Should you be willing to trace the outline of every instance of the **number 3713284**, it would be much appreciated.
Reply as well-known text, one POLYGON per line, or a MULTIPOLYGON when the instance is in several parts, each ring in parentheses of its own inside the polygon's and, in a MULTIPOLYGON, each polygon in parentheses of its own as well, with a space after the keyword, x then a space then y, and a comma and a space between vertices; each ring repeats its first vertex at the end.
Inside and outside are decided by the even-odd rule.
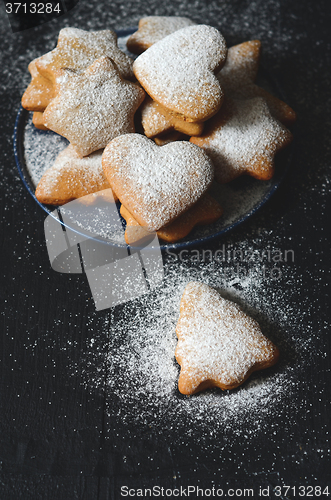
POLYGON ((60 3, 55 4, 51 3, 21 3, 11 2, 6 4, 6 14, 48 14, 55 13, 59 14, 63 11, 61 9, 60 3))
POLYGON ((324 487, 318 486, 300 486, 296 487, 286 486, 276 486, 274 489, 275 496, 284 496, 291 495, 294 497, 298 496, 299 497, 313 497, 311 498, 323 497, 321 498, 329 497, 330 494, 328 486, 324 487))

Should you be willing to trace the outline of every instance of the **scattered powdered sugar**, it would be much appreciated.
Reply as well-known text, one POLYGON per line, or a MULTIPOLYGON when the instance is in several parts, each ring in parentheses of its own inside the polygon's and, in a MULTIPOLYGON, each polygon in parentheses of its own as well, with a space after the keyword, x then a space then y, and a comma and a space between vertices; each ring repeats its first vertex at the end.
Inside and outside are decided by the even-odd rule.
POLYGON ((110 190, 108 189, 104 191, 98 191, 94 201, 92 195, 79 199, 82 203, 71 202, 64 205, 61 209, 61 214, 65 219, 66 224, 75 231, 89 238, 95 237, 98 240, 105 240, 113 245, 126 246, 124 235, 124 230, 121 224, 121 220, 119 216, 118 211, 107 198, 107 194, 110 190), (102 193, 105 193, 105 199, 102 199, 102 193))
POLYGON ((30 116, 24 130, 24 137, 23 141, 24 145, 24 157, 28 173, 35 188, 46 171, 46 170, 53 165, 59 153, 64 150, 67 145, 68 147, 68 141, 63 137, 50 131, 43 131, 36 129, 32 122, 32 113, 30 116))
MULTIPOLYGON (((233 224, 244 218, 253 211, 258 204, 268 196, 270 190, 273 185, 273 181, 267 181, 263 182, 247 177, 229 184, 219 184, 215 182, 211 188, 211 194, 221 205, 223 209, 223 213, 220 220, 213 224, 212 228, 216 232, 229 227, 233 224)), ((207 235, 206 230, 211 234, 209 229, 199 229, 197 234, 201 237, 202 234, 207 235)))
MULTIPOLYGON (((292 315, 291 306, 280 286, 275 286, 273 294, 266 294, 267 283, 257 269, 252 268, 245 279, 229 278, 222 276, 222 264, 215 261, 193 267, 189 262, 172 261, 168 255, 165 265, 166 280, 159 289, 109 312, 100 331, 93 331, 80 365, 72 368, 73 372, 82 373, 88 390, 104 387, 109 399, 107 407, 108 418, 112 418, 112 424, 127 428, 138 435, 146 425, 157 430, 160 435, 167 435, 170 431, 172 439, 183 443, 192 436, 205 446, 215 445, 215 439, 231 431, 234 439, 236 434, 241 435, 243 421, 247 430, 248 441, 261 432, 271 431, 275 415, 280 416, 294 403, 299 411, 300 403, 295 399, 300 383, 300 375, 310 355, 311 340, 295 339, 295 330, 299 327, 292 315), (175 360, 175 350, 177 345, 176 326, 179 316, 179 304, 185 287, 192 279, 202 281, 219 290, 223 297, 239 303, 249 315, 257 319, 265 336, 273 341, 281 350, 280 360, 274 367, 255 373, 237 389, 224 392, 218 389, 204 391, 189 397, 179 394, 177 387, 180 369, 175 360), (289 330, 290 317, 292 324, 289 330)), ((250 242, 243 242, 244 248, 250 248, 250 242)))

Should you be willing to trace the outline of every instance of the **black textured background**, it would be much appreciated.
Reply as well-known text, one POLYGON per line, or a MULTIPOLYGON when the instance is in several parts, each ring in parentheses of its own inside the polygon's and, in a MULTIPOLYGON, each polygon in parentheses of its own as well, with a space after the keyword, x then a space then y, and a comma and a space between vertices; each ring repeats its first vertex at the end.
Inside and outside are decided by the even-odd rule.
MULTIPOLYGON (((330 350, 328 278, 330 266, 330 88, 331 84, 330 9, 327 1, 312 2, 308 0, 208 1, 171 1, 160 4, 154 1, 81 1, 67 16, 25 32, 12 34, 4 5, 0 3, 1 57, 0 185, 1 309, 0 325, 1 348, 0 498, 4 500, 28 499, 118 499, 122 483, 136 488, 156 485, 171 488, 194 484, 201 487, 248 488, 309 485, 330 486, 330 350), (80 371, 69 377, 68 366, 81 365, 91 333, 98 338, 99 326, 109 311, 95 312, 85 276, 58 275, 50 267, 44 242, 43 225, 45 215, 26 191, 17 173, 12 148, 12 134, 21 96, 29 81, 27 66, 32 59, 53 48, 60 28, 68 25, 86 29, 125 28, 137 25, 139 18, 146 15, 183 15, 220 29, 230 45, 258 37, 263 43, 263 63, 282 87, 289 103, 298 113, 291 170, 277 193, 257 214, 208 248, 218 249, 224 241, 236 247, 245 239, 259 240, 260 247, 271 247, 276 240, 282 248, 293 248, 296 256, 290 279, 269 286, 281 286, 293 312, 293 323, 288 317, 288 332, 303 342, 310 340, 310 353, 295 400, 279 414, 275 413, 254 439, 246 440, 250 422, 242 421, 240 432, 233 436, 228 428, 204 449, 196 435, 185 434, 185 421, 178 430, 173 428, 163 415, 154 417, 153 424, 126 425, 125 413, 131 410, 123 401, 113 400, 106 387, 107 367, 103 366, 106 382, 94 391, 85 389, 80 371), (122 410, 123 419, 114 417, 122 410)), ((111 320, 115 325, 121 314, 121 306, 111 313, 111 320)), ((99 345, 107 344, 107 339, 99 339, 99 345)), ((286 498, 295 498, 293 491, 286 498)))

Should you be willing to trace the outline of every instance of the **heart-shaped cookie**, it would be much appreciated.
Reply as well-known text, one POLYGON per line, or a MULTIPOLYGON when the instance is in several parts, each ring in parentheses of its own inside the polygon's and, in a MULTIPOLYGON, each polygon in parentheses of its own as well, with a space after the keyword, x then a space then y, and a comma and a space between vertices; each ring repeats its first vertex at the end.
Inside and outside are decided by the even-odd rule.
POLYGON ((105 149, 102 158, 102 163, 105 175, 114 191, 120 200, 140 225, 151 231, 156 231, 168 224, 194 205, 208 188, 213 180, 214 170, 212 162, 202 149, 188 142, 182 141, 173 142, 161 147, 156 145, 153 141, 139 134, 126 134, 113 139, 105 149))
POLYGON ((188 121, 204 121, 216 113, 222 104, 223 92, 215 74, 225 63, 227 52, 225 39, 218 30, 210 26, 202 25, 197 25, 184 28, 169 35, 153 45, 137 58, 133 66, 134 74, 149 95, 171 113, 184 117, 188 121))

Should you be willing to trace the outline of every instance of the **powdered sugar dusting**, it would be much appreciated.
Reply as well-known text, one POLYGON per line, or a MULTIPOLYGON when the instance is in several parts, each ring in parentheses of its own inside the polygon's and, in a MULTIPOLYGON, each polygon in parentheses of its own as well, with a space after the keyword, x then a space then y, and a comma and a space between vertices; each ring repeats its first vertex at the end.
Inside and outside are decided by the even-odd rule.
POLYGON ((72 146, 68 146, 65 150, 60 153, 55 162, 46 172, 39 183, 36 192, 37 199, 43 203, 56 205, 66 203, 74 199, 82 197, 94 192, 110 188, 109 184, 104 175, 101 161, 102 151, 96 151, 87 157, 81 158, 77 154, 72 146))
POLYGON ((113 140, 105 149, 102 160, 105 173, 113 189, 120 200, 139 223, 151 231, 156 231, 167 224, 193 205, 208 188, 212 181, 214 174, 214 168, 209 158, 201 149, 187 142, 182 141, 171 143, 161 147, 157 146, 154 142, 144 136, 137 134, 127 134, 113 140))
POLYGON ((24 156, 28 172, 35 187, 36 187, 41 178, 48 168, 50 168, 54 163, 59 153, 68 145, 68 141, 63 137, 50 131, 41 131, 35 128, 32 122, 32 113, 24 129, 24 156))
POLYGON ((296 119, 296 114, 294 110, 284 102, 268 92, 268 91, 254 83, 257 76, 259 65, 261 47, 261 43, 257 40, 253 40, 231 47, 228 51, 228 56, 225 65, 217 75, 217 77, 225 91, 226 96, 241 99, 248 99, 260 96, 266 100, 270 111, 273 116, 285 125, 290 125, 294 123, 296 119))
MULTIPOLYGON (((252 480, 257 485, 269 480, 272 485, 298 484, 318 484, 323 481, 329 447, 327 402, 324 389, 328 382, 327 346, 328 338, 326 311, 327 298, 321 286, 325 277, 327 197, 330 189, 327 126, 331 116, 326 112, 330 99, 327 54, 326 30, 319 30, 323 6, 305 9, 298 3, 291 3, 284 12, 284 3, 259 1, 247 3, 237 10, 237 2, 180 2, 175 5, 153 2, 147 8, 161 14, 192 15, 193 19, 218 26, 230 42, 235 43, 258 36, 263 41, 265 67, 270 69, 301 116, 297 138, 296 159, 281 192, 264 210, 219 241, 219 247, 230 242, 238 249, 261 249, 264 245, 285 246, 293 234, 299 252, 294 266, 282 267, 283 279, 271 285, 262 277, 233 276, 222 278, 225 264, 214 269, 208 263, 191 271, 176 261, 168 290, 161 291, 162 308, 151 294, 146 301, 131 304, 133 315, 125 308, 123 322, 116 324, 122 309, 104 315, 94 312, 89 299, 79 315, 59 316, 38 337, 33 335, 38 304, 25 310, 31 326, 27 341, 21 340, 28 354, 38 355, 48 349, 47 355, 57 364, 55 348, 63 348, 62 358, 78 365, 71 365, 71 391, 83 380, 91 395, 88 425, 97 427, 94 409, 106 399, 105 427, 109 432, 108 446, 101 435, 102 450, 93 448, 90 453, 92 466, 114 457, 119 440, 123 445, 116 458, 127 453, 127 461, 136 465, 134 472, 137 484, 144 468, 146 476, 156 475, 163 464, 169 466, 164 473, 171 476, 173 463, 178 479, 188 470, 185 459, 189 459, 190 478, 197 474, 197 481, 216 481, 246 487, 252 480), (174 311, 187 280, 198 279, 203 270, 202 279, 233 294, 259 320, 264 317, 263 329, 282 349, 280 364, 270 371, 257 374, 237 390, 225 393, 215 390, 187 398, 176 394, 178 367, 174 364, 175 375, 150 377, 166 357, 164 350, 153 349, 153 341, 177 317, 174 311), (154 460, 141 460, 141 452, 149 436, 162 445, 157 461, 151 445, 146 451, 154 460), (120 379, 115 355, 122 342, 127 360, 135 356, 136 363, 123 366, 120 379), (134 353, 126 339, 126 330, 139 317, 137 327, 131 336, 137 340, 134 353), (166 462, 161 455, 168 445, 170 450, 166 462), (148 345, 149 366, 143 362, 147 358, 143 345, 148 345), (151 369, 149 376, 141 377, 140 370, 146 372, 147 365, 151 369), (95 395, 102 386, 102 395, 95 405, 95 395), (142 320, 139 308, 145 308, 146 322, 142 320), (308 68, 306 55, 315 62, 308 68), (315 245, 311 238, 312 231, 317 236, 315 245), (80 331, 83 320, 85 337, 80 331), (176 451, 171 443, 180 443, 176 451), (178 452, 173 460, 170 451, 178 452), (166 324, 161 320, 168 313, 166 324), (142 395, 146 384, 147 396, 142 395)), ((8 33, 8 20, 3 16, 1 23, 5 31, 3 57, 4 88, 10 98, 3 103, 4 115, 17 107, 19 90, 23 91, 30 78, 25 73, 28 61, 37 55, 37 36, 47 49, 51 49, 59 22, 50 23, 25 45, 8 33)), ((71 20, 77 26, 98 30, 110 22, 117 27, 133 26, 142 14, 141 5, 133 1, 129 6, 109 3, 109 7, 95 1, 80 3, 71 13, 71 20)), ((246 178, 230 189, 228 197, 235 211, 225 217, 235 221, 242 208, 240 201, 243 196, 245 210, 268 193, 271 183, 258 183, 246 178)), ((7 167, 10 155, 4 151, 4 209, 22 207, 22 187, 14 170, 7 167)), ((87 441, 85 420, 74 414, 70 429, 80 442, 87 441)), ((28 258, 30 245, 19 248, 20 239, 14 234, 12 251, 28 258)), ((42 161, 48 146, 43 135, 37 149, 36 161, 42 161)), ((33 233, 35 221, 25 217, 24 228, 33 233)), ((64 381, 54 369, 60 396, 64 381)), ((60 277, 64 295, 68 292, 65 277, 60 277)), ((51 410, 55 404, 36 407, 43 416, 46 406, 51 410)), ((29 306, 34 297, 30 294, 22 306, 29 306)), ((201 233, 208 236, 215 230, 214 226, 201 233)), ((72 391, 79 405, 82 394, 72 391)), ((70 295, 61 303, 69 305, 70 295)), ((47 421, 52 422, 54 415, 52 411, 47 421)), ((171 342, 176 345, 173 328, 171 342)), ((61 363, 67 381, 66 367, 61 363)), ((223 185, 224 193, 231 187, 223 185)))
POLYGON ((273 161, 275 153, 290 142, 292 137, 290 132, 271 116, 267 104, 262 98, 257 97, 249 100, 228 99, 220 111, 209 124, 209 128, 203 136, 189 139, 194 143, 202 147, 211 158, 214 164, 216 180, 222 183, 230 181, 245 172, 262 179, 269 179, 273 173, 273 161))
POLYGON ((102 57, 94 62, 82 75, 69 74, 66 82, 55 99, 51 102, 44 113, 44 122, 47 127, 67 138, 81 156, 85 156, 95 151, 103 148, 116 136, 134 131, 133 115, 143 100, 145 95, 143 90, 137 85, 121 79, 116 68, 110 59, 102 57))
POLYGON ((70 27, 61 29, 59 36, 57 47, 52 51, 37 59, 37 68, 42 72, 48 72, 55 78, 61 76, 64 68, 80 73, 84 70, 97 59, 103 56, 111 58, 115 63, 122 77, 126 79, 133 80, 132 66, 133 60, 122 52, 117 45, 117 35, 112 30, 104 30, 92 32, 70 27))
POLYGON ((196 24, 188 18, 184 17, 170 16, 148 16, 150 17, 145 17, 139 20, 139 30, 128 38, 128 48, 133 52, 138 54, 160 40, 172 33, 187 26, 196 24))
MULTIPOLYGON (((195 228, 188 236, 181 241, 190 241, 208 237, 230 227, 235 223, 246 218, 248 214, 252 213, 261 202, 268 197, 270 192, 274 187, 274 181, 266 181, 262 182, 246 177, 225 185, 215 184, 212 187, 212 195, 221 205, 224 211, 222 217, 216 222, 208 225, 195 228)), ((33 125, 30 117, 24 129, 24 152, 26 167, 32 183, 36 186, 44 173, 54 162, 58 154, 68 145, 68 141, 64 138, 50 131, 44 132, 36 129, 33 125)), ((120 37, 117 44, 124 50, 125 44, 127 37, 120 37)), ((290 161, 288 157, 282 159, 286 164, 290 161)), ((100 226, 101 235, 107 237, 100 226)), ((283 165, 276 166, 279 168, 283 165)))
MULTIPOLYGON (((173 441, 184 442, 194 434, 196 440, 206 446, 215 444, 215 438, 228 432, 241 435, 242 423, 246 422, 247 442, 261 432, 269 431, 275 414, 281 415, 295 399, 300 383, 300 372, 305 369, 307 359, 310 355, 310 341, 295 340, 296 322, 289 331, 288 322, 292 314, 290 305, 282 289, 282 283, 275 287, 272 294, 266 294, 267 282, 253 265, 245 279, 222 274, 223 264, 213 259, 207 262, 200 262, 192 268, 192 260, 180 261, 168 253, 165 260, 166 280, 161 288, 110 313, 104 320, 104 326, 101 332, 91 332, 92 343, 87 348, 87 357, 77 369, 84 374, 87 389, 97 388, 106 373, 99 368, 103 360, 107 369, 106 391, 110 393, 112 403, 107 407, 108 416, 114 421, 120 421, 123 427, 134 428, 136 433, 147 424, 152 428, 156 427, 161 435, 167 435, 170 431, 173 441), (174 358, 177 341, 175 330, 178 321, 180 300, 187 283, 193 279, 197 279, 217 288, 223 297, 236 301, 252 316, 259 319, 263 333, 280 347, 281 353, 280 361, 275 367, 253 374, 250 379, 237 389, 223 392, 217 389, 201 392, 188 398, 179 394, 177 387, 180 369, 174 358), (268 321, 263 320, 260 313, 267 313, 268 321), (108 343, 108 351, 104 349, 105 337, 108 343), (119 409, 126 407, 125 413, 119 409)), ((258 242, 242 241, 242 248, 248 250, 258 242)), ((285 278, 290 280, 291 266, 283 268, 285 278)))
MULTIPOLYGON (((273 185, 273 181, 261 182, 251 178, 243 178, 231 183, 222 185, 214 183, 211 188, 211 194, 221 205, 223 209, 223 216, 216 222, 205 226, 198 227, 186 238, 181 241, 191 241, 197 238, 206 238, 228 227, 244 218, 255 209, 257 205, 267 197, 273 185)), ((44 132, 36 129, 33 125, 30 117, 24 131, 24 153, 27 170, 31 180, 35 187, 36 187, 45 171, 53 165, 59 153, 68 145, 68 141, 64 138, 50 131, 44 132)), ((99 226, 100 234, 106 236, 103 232, 102 226, 99 226)))
POLYGON ((232 92, 241 87, 255 81, 259 66, 261 43, 257 40, 252 40, 229 48, 226 61, 223 67, 217 75, 217 77, 227 93, 232 92))
POLYGON ((260 364, 272 365, 275 349, 271 342, 263 336, 258 324, 243 312, 238 305, 224 299, 213 289, 203 284, 196 282, 191 282, 186 286, 181 302, 181 313, 176 330, 179 340, 176 352, 176 358, 181 366, 180 383, 182 392, 189 394, 194 392, 204 381, 211 381, 223 388, 231 388, 241 383, 252 368, 260 364))
POLYGON ((191 121, 204 121, 220 108, 223 96, 223 92, 213 72, 225 62, 227 51, 225 40, 219 31, 209 26, 199 25, 184 28, 168 36, 152 46, 135 60, 133 67, 135 75, 148 94, 168 110, 186 117, 191 121))

